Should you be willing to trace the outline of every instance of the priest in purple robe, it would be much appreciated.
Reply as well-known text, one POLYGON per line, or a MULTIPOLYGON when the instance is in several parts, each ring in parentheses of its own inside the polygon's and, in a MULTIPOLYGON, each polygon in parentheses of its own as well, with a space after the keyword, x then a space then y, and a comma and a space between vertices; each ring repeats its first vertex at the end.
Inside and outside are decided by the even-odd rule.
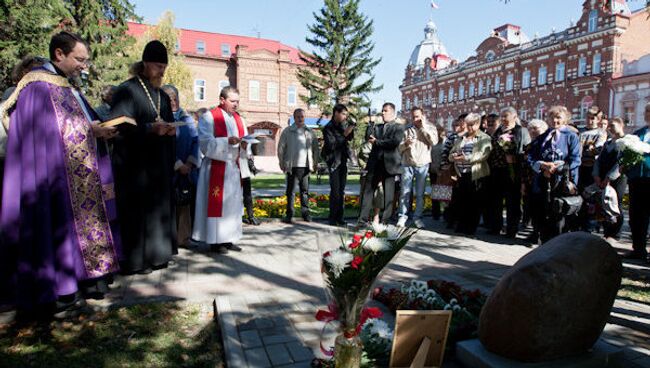
POLYGON ((111 167, 105 140, 117 134, 116 128, 99 127, 95 113, 71 80, 78 77, 87 66, 89 57, 88 45, 77 35, 67 32, 61 32, 52 37, 49 47, 50 61, 28 73, 19 83, 15 91, 3 106, 2 122, 8 130, 8 137, 0 227, 3 236, 0 245, 0 304, 14 304, 20 309, 39 312, 50 311, 54 308, 55 312, 74 310, 83 304, 82 291, 104 292, 107 277, 118 270, 119 244, 111 167))

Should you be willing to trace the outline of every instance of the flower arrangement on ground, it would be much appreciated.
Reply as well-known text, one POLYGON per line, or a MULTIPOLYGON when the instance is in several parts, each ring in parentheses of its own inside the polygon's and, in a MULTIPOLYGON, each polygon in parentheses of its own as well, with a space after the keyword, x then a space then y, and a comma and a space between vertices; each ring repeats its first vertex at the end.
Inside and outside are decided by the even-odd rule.
POLYGON ((622 153, 619 159, 619 165, 626 169, 641 163, 644 159, 644 155, 650 153, 650 144, 641 141, 639 137, 632 134, 628 134, 616 141, 616 146, 622 153))
POLYGON ((377 288, 374 293, 374 299, 380 301, 392 311, 401 310, 453 310, 448 340, 448 348, 454 347, 455 342, 476 337, 480 312, 488 297, 479 290, 467 290, 455 283, 447 281, 433 280, 427 282, 412 280, 409 284, 405 284, 399 288, 393 288, 386 291, 381 288, 377 288))
POLYGON ((325 322, 338 321, 343 333, 336 338, 334 351, 324 349, 321 345, 324 354, 329 356, 333 355, 337 367, 359 367, 361 363, 362 344, 359 335, 366 320, 381 317, 381 312, 376 308, 363 308, 371 290, 372 284, 384 268, 407 243, 411 237, 417 230, 408 228, 399 228, 391 225, 373 224, 373 228, 354 235, 349 239, 345 237, 339 246, 335 249, 324 252, 322 256, 321 269, 330 299, 329 309, 318 311, 316 318, 325 322))

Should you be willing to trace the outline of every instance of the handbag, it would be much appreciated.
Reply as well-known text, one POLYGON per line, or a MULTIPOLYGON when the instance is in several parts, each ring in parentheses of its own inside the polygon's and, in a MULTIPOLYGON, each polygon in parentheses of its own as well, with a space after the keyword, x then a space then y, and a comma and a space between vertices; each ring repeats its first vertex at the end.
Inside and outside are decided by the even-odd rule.
POLYGON ((563 216, 569 216, 577 214, 580 210, 583 204, 583 200, 582 196, 578 194, 578 188, 571 180, 571 172, 568 163, 564 166, 567 167, 566 172, 562 177, 555 190, 555 198, 552 199, 551 208, 555 214, 563 216))
POLYGON ((451 185, 433 184, 432 189, 431 197, 433 201, 438 201, 447 202, 451 201, 453 187, 451 185))
POLYGON ((175 182, 174 191, 174 201, 177 206, 183 206, 190 205, 192 200, 192 185, 189 178, 189 175, 177 175, 175 182))

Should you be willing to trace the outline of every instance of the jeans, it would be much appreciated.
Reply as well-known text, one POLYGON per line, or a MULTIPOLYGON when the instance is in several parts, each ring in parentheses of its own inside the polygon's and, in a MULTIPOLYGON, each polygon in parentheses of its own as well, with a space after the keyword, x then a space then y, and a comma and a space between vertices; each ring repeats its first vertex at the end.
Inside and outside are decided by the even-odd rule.
POLYGON ((343 163, 333 170, 329 169, 330 193, 330 197, 329 210, 330 208, 329 219, 330 223, 344 223, 344 199, 347 176, 347 163, 343 163))
POLYGON ((411 201, 413 182, 415 178, 415 187, 416 209, 412 219, 421 219, 424 205, 424 192, 426 183, 426 179, 429 168, 429 164, 417 167, 411 166, 403 167, 404 171, 401 176, 401 188, 399 202, 399 219, 404 221, 407 219, 411 201))
POLYGON ((291 172, 287 174, 287 186, 286 190, 287 202, 287 208, 286 217, 289 218, 293 217, 294 211, 294 197, 296 182, 298 183, 300 197, 301 211, 302 218, 309 217, 308 197, 309 181, 309 168, 301 167, 299 168, 292 168, 291 172))

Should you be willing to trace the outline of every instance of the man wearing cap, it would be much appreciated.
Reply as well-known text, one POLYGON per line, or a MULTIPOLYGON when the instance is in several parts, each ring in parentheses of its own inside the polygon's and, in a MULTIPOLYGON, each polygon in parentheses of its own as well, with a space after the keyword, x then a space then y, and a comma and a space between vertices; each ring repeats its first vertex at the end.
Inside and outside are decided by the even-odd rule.
POLYGON ((61 32, 52 37, 49 47, 50 60, 40 63, 21 78, 16 89, 5 102, 1 120, 8 129, 8 139, 0 227, 3 237, 0 247, 0 303, 15 303, 19 308, 39 312, 53 311, 70 312, 81 307, 80 290, 87 297, 100 297, 107 289, 106 276, 118 270, 117 233, 114 194, 110 162, 105 144, 96 138, 106 139, 116 135, 116 128, 101 127, 96 124, 97 116, 79 90, 71 84, 70 79, 78 77, 87 66, 89 58, 89 47, 77 34, 61 32))
POLYGON ((147 43, 142 56, 142 61, 135 63, 130 70, 131 78, 120 85, 114 93, 110 118, 122 116, 131 117, 137 122, 137 126, 124 124, 119 127, 120 135, 114 139, 112 156, 118 212, 123 246, 123 257, 121 264, 123 273, 149 273, 153 269, 165 268, 176 248, 175 239, 175 217, 172 200, 172 186, 175 157, 175 137, 176 128, 172 123, 174 119, 168 95, 161 90, 162 81, 168 63, 167 48, 159 41, 155 40, 147 43))

